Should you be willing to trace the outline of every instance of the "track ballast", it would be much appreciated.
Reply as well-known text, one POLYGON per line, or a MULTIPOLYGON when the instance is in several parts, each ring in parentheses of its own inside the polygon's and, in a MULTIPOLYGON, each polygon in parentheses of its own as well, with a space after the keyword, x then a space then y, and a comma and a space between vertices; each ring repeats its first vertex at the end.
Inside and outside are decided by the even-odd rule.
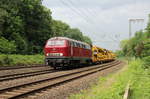
POLYGON ((79 69, 81 70, 73 70, 75 71, 70 73, 66 72, 66 73, 61 75, 57 75, 53 77, 48 78, 41 80, 35 81, 28 83, 19 85, 6 88, 2 89, 0 89, 0 98, 3 99, 13 99, 23 97, 29 97, 35 94, 36 93, 40 92, 41 91, 55 86, 60 85, 67 82, 83 77, 103 70, 120 64, 122 62, 118 61, 114 61, 112 62, 100 65, 93 66, 82 68, 79 69))

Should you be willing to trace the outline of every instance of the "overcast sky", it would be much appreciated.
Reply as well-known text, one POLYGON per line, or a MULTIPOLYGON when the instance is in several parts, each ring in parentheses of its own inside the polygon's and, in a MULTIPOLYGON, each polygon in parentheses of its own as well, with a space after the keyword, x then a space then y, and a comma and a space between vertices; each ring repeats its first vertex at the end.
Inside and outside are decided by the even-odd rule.
POLYGON ((148 14, 150 14, 150 0, 43 0, 43 5, 50 9, 52 12, 52 17, 55 19, 60 20, 67 23, 68 24, 73 28, 79 28, 83 33, 91 38, 93 42, 93 44, 110 50, 115 50, 119 49, 119 46, 120 40, 126 39, 129 37, 128 26, 128 21, 129 19, 140 18, 144 19, 144 22, 140 22, 132 23, 132 36, 134 35, 135 31, 137 31, 145 28, 148 21, 148 14))

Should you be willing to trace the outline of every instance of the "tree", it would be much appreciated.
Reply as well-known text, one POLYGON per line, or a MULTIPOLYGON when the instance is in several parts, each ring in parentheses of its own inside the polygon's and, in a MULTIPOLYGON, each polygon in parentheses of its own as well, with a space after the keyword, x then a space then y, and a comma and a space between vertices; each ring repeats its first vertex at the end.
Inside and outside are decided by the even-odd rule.
POLYGON ((83 34, 79 29, 75 28, 70 28, 70 26, 63 22, 57 20, 53 20, 52 23, 52 28, 53 36, 60 36, 67 37, 77 40, 82 41, 87 43, 92 44, 92 42, 90 38, 86 36, 83 36, 83 34))
POLYGON ((0 36, 2 36, 3 32, 3 24, 5 23, 5 19, 6 19, 8 15, 7 11, 2 8, 0 8, 0 36))
POLYGON ((53 20, 52 23, 52 28, 53 36, 52 34, 53 38, 55 36, 67 36, 68 34, 68 32, 66 32, 70 29, 69 25, 68 25, 65 23, 61 21, 53 20))
POLYGON ((17 53, 25 53, 32 52, 33 53, 38 51, 33 51, 35 50, 29 47, 35 46, 34 47, 34 48, 39 50, 38 52, 42 51, 42 47, 43 47, 46 40, 52 35, 51 23, 52 17, 51 19, 51 14, 50 10, 49 10, 42 5, 42 1, 40 0, 1 0, 0 3, 0 35, 5 38, 9 40, 9 41, 14 40, 17 46, 17 53), (22 49, 24 49, 25 48, 24 52, 22 49), (30 50, 31 49, 33 50, 30 50), (26 49, 26 52, 25 51, 26 49))
POLYGON ((25 37, 27 38, 29 47, 33 47, 32 48, 28 48, 28 52, 36 53, 37 51, 38 48, 40 50, 37 52, 42 51, 44 45, 46 40, 51 37, 52 33, 52 21, 51 14, 50 10, 49 10, 43 6, 42 7, 42 3, 41 0, 22 0, 23 2, 22 1, 22 6, 20 10, 20 14, 25 23, 24 27, 25 29, 25 37))
POLYGON ((69 34, 65 35, 68 37, 76 40, 83 41, 83 36, 82 32, 78 29, 76 28, 72 28, 74 29, 70 29, 66 32, 69 34))
POLYGON ((83 41, 89 44, 93 44, 92 43, 91 39, 87 36, 83 36, 83 41))
POLYGON ((21 54, 28 54, 41 53, 43 49, 43 47, 47 39, 54 36, 63 36, 72 38, 78 40, 82 41, 86 41, 90 42, 89 38, 84 37, 82 32, 78 29, 73 29, 67 24, 61 21, 55 20, 52 19, 51 15, 51 11, 43 6, 42 4, 42 0, 0 0, 0 38, 4 38, 10 42, 12 42, 13 41, 16 47, 16 53, 21 54))
POLYGON ((135 35, 135 36, 128 40, 123 40, 121 43, 121 47, 124 55, 127 56, 139 57, 141 58, 146 57, 150 55, 150 14, 149 16, 149 21, 145 32, 141 31, 136 32, 135 35))

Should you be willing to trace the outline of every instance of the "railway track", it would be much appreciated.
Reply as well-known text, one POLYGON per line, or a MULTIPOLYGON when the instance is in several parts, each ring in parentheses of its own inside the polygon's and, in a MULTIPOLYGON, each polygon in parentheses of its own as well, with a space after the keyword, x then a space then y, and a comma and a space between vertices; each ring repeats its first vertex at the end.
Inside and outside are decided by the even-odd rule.
POLYGON ((67 82, 83 77, 105 69, 118 65, 122 62, 119 61, 115 61, 110 63, 99 65, 93 66, 85 68, 80 69, 80 70, 69 73, 64 74, 60 75, 56 75, 53 77, 48 78, 41 80, 35 81, 28 83, 20 85, 15 86, 2 89, 0 89, 0 99, 14 99, 24 97, 30 97, 30 95, 32 95, 48 88, 50 88, 54 86, 60 85, 67 82))
MULTIPOLYGON (((16 79, 15 80, 19 78, 23 78, 27 77, 40 75, 45 74, 56 72, 57 72, 57 70, 49 69, 47 70, 38 71, 23 73, 19 73, 15 74, 5 75, 0 76, 0 82, 5 81, 12 80, 16 79)), ((18 67, 17 69, 19 69, 18 67)))
POLYGON ((0 82, 3 81, 14 80, 15 79, 27 77, 40 75, 45 74, 56 72, 56 70, 52 69, 47 70, 37 71, 33 72, 21 73, 9 75, 0 76, 0 82))
POLYGON ((42 65, 37 65, 25 66, 0 66, 0 70, 8 70, 17 69, 28 68, 41 67, 46 66, 44 65, 40 64, 42 65))

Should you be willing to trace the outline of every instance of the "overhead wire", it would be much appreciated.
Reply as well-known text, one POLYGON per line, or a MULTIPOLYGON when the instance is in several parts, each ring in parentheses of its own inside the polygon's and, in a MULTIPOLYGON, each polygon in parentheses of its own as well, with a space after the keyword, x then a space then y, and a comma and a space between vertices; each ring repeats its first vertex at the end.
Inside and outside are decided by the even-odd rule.
MULTIPOLYGON (((87 16, 86 13, 90 13, 91 14, 91 12, 93 12, 93 11, 90 11, 86 9, 83 10, 83 9, 79 10, 82 14, 86 15, 87 18, 90 20, 91 20, 90 17, 87 16)), ((77 7, 75 5, 74 2, 72 0, 67 0, 75 8, 77 7)), ((101 28, 96 25, 97 29, 106 34, 106 32, 103 29, 100 29, 101 28)), ((95 20, 96 18, 93 18, 96 17, 96 14, 94 15, 93 14, 91 15, 92 16, 92 20, 94 19, 95 20)), ((109 38, 112 39, 112 41, 115 41, 116 42, 113 38, 109 38)), ((92 21, 93 24, 95 23, 95 21, 92 21)), ((78 2, 80 2, 79 0, 78 2)), ((98 35, 99 35, 99 32, 98 35)), ((97 21, 97 20, 96 20, 97 21)))
MULTIPOLYGON (((71 10, 71 14, 69 14, 69 18, 72 20, 73 15, 78 16, 79 16, 84 20, 83 22, 88 25, 89 25, 89 22, 86 21, 89 21, 83 18, 83 17, 79 15, 80 14, 73 9, 68 6, 69 5, 64 2, 65 1, 59 0, 61 3, 58 3, 64 6, 66 6, 70 8, 72 10, 76 12, 74 13, 73 14, 71 10), (70 16, 71 16, 71 17, 70 18, 70 16)), ((79 24, 77 25, 84 28, 85 28, 83 25, 79 24)), ((64 16, 68 17, 66 13, 64 16)))
MULTIPOLYGON (((70 6, 71 4, 74 8, 79 9, 79 11, 78 9, 79 13, 85 14, 83 15, 93 24, 95 24, 95 21, 92 21, 95 20, 95 17, 98 17, 96 15, 92 15, 92 20, 91 19, 88 14, 87 16, 87 13, 91 13, 90 14, 92 13, 90 12, 86 9, 85 8, 81 9, 77 8, 72 0, 67 0, 68 2, 69 4, 70 2, 70 6)), ((97 29, 99 29, 101 28, 96 25, 97 29)), ((104 30, 101 29, 101 31, 105 32, 104 31, 104 30)), ((80 2, 79 0, 78 2, 80 2)), ((97 21, 98 20, 96 20, 96 21, 97 21)))
MULTIPOLYGON (((62 4, 64 4, 65 6, 69 7, 71 10, 73 10, 75 13, 78 14, 79 16, 82 17, 87 23, 90 24, 90 25, 96 23, 93 20, 92 21, 90 17, 88 17, 86 14, 87 12, 90 13, 91 11, 86 9, 84 10, 84 12, 83 12, 83 9, 82 10, 77 10, 79 8, 75 7, 74 2, 71 1, 71 0, 67 0, 68 2, 67 4, 66 1, 63 1, 63 0, 59 0, 62 4), (84 14, 84 15, 83 14, 84 14)), ((102 29, 100 29, 100 27, 97 26, 96 24, 96 26, 98 29, 99 30, 104 33, 106 34, 107 33, 102 30, 102 29)), ((105 41, 106 42, 112 43, 112 41, 115 42, 117 41, 112 38, 110 38, 112 41, 105 41)), ((92 14, 93 17, 95 17, 95 15, 92 14)), ((104 42, 104 41, 100 41, 100 42, 104 42)), ((98 35, 100 34, 98 33, 98 35)), ((93 13, 95 13, 93 12, 93 13)), ((95 41, 94 41, 95 42, 95 41)), ((99 42, 99 41, 98 42, 99 42)))
MULTIPOLYGON (((80 15, 73 13, 71 10, 71 14, 67 14, 69 13, 62 15, 65 16, 70 19, 72 20, 74 16, 72 15, 78 16, 80 15)), ((60 3, 58 3, 64 6, 65 5, 66 7, 66 4, 62 2, 60 3)), ((78 27, 79 25, 84 28, 85 28, 83 25, 79 24, 78 23, 78 27)), ((86 20, 82 21, 86 24, 87 24, 87 21, 86 20)), ((61 0, 59 0, 59 1, 60 1, 61 0)))
POLYGON ((75 9, 72 7, 70 7, 70 5, 62 0, 59 0, 60 2, 69 8, 76 13, 81 17, 88 23, 91 24, 88 19, 87 20, 85 16, 84 16, 75 9))
MULTIPOLYGON (((82 18, 84 20, 85 20, 88 25, 90 25, 94 24, 90 21, 89 20, 91 19, 89 19, 78 10, 75 10, 77 9, 73 7, 69 5, 69 4, 62 0, 59 0, 63 5, 68 7, 69 8, 82 18)), ((91 26, 89 27, 92 28, 91 26)))

